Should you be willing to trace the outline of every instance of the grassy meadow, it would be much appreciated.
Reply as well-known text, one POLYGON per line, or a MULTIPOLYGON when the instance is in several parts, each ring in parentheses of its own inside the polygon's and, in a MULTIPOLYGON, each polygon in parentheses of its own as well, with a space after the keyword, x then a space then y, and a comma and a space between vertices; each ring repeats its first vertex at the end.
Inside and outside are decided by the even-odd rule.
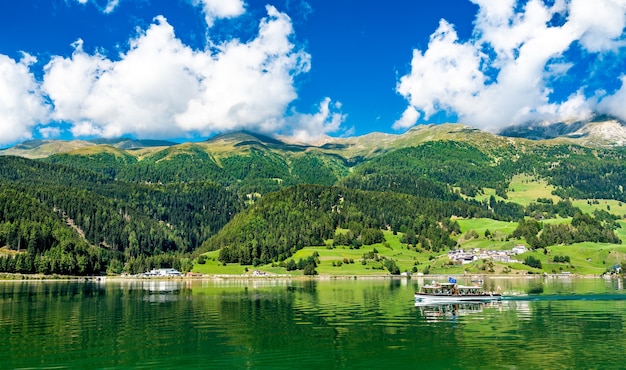
POLYGON ((548 185, 546 181, 542 179, 538 179, 532 176, 526 175, 517 175, 513 177, 509 186, 509 191, 507 192, 508 200, 525 206, 535 201, 539 198, 547 198, 551 199, 555 202, 561 199, 557 196, 553 195, 552 191, 556 189, 553 185, 548 185))
MULTIPOLYGON (((330 247, 332 240, 326 241, 326 246, 308 247, 298 251, 290 258, 297 262, 300 258, 305 259, 317 252, 319 260, 317 271, 319 275, 327 276, 388 275, 388 271, 383 267, 382 258, 393 259, 402 272, 413 272, 415 267, 419 273, 438 274, 478 274, 491 273, 495 274, 560 273, 566 272, 583 275, 600 275, 617 263, 626 263, 626 244, 612 244, 580 243, 569 245, 559 245, 525 253, 516 257, 520 262, 506 263, 479 260, 467 265, 452 264, 447 256, 447 250, 436 253, 419 249, 410 248, 400 242, 401 235, 384 230, 385 242, 354 249, 347 246, 330 247), (527 256, 533 256, 542 262, 542 269, 535 269, 521 263, 527 256), (569 256, 570 263, 554 262, 554 256, 569 256), (363 255, 377 250, 378 259, 365 259, 363 255)), ((476 248, 484 250, 509 250, 519 244, 527 245, 526 240, 508 238, 517 227, 517 222, 507 222, 484 218, 476 219, 464 219, 458 218, 461 234, 455 236, 457 247, 468 251, 476 248)), ((552 194, 554 188, 543 180, 527 175, 518 175, 512 179, 509 189, 507 201, 527 205, 539 198, 549 198, 556 202, 562 199, 552 194)), ((261 270, 271 274, 302 275, 302 271, 287 271, 276 263, 254 267, 235 264, 223 265, 217 261, 218 251, 206 253, 207 259, 205 265, 195 264, 192 272, 211 275, 232 274, 250 274, 255 270, 261 270)), ((614 200, 598 200, 582 199, 573 201, 573 205, 579 208, 585 213, 592 213, 596 210, 604 210, 622 217, 626 217, 626 205, 614 200)), ((622 228, 615 231, 622 241, 626 241, 626 221, 618 221, 622 228)), ((477 200, 484 200, 495 194, 495 189, 484 189, 484 193, 477 196, 477 200)), ((543 223, 570 223, 572 218, 545 219, 543 223)))

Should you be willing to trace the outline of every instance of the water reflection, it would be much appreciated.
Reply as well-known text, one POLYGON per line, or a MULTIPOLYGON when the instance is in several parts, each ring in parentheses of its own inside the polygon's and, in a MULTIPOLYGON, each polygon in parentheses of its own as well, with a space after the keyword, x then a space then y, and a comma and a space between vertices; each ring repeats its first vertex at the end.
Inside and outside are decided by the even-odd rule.
POLYGON ((144 300, 148 302, 158 303, 171 302, 176 301, 179 297, 182 286, 181 282, 167 281, 143 281, 141 287, 142 290, 147 292, 149 295, 144 296, 144 300))
POLYGON ((415 302, 415 306, 419 309, 421 315, 427 322, 432 322, 456 320, 458 317, 481 313, 486 309, 492 309, 496 311, 501 311, 505 307, 501 301, 494 301, 492 302, 468 302, 446 303, 430 303, 426 304, 422 302, 415 302))
POLYGON ((143 282, 142 289, 147 291, 151 293, 173 293, 179 291, 181 287, 181 283, 177 282, 167 281, 149 281, 147 282, 143 282))
POLYGON ((460 369, 492 367, 507 368, 581 368, 585 363, 597 368, 624 368, 617 360, 626 350, 626 342, 618 341, 626 329, 626 295, 621 288, 622 280, 588 279, 511 279, 487 279, 486 286, 501 286, 504 291, 526 292, 540 288, 543 293, 486 304, 480 302, 437 305, 415 305, 413 294, 419 283, 418 279, 321 281, 317 280, 178 280, 122 281, 100 284, 89 282, 0 282, 0 335, 5 341, 0 357, 0 368, 39 368, 43 367, 92 368, 221 368, 235 369, 258 368, 397 368, 410 367, 460 369))

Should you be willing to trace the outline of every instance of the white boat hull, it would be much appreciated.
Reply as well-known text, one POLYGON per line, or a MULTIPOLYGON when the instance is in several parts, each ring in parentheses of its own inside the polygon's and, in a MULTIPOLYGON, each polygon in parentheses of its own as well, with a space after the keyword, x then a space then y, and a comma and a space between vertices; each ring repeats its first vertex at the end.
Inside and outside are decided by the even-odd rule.
POLYGON ((469 295, 435 295, 431 294, 415 293, 415 301, 418 302, 430 303, 451 302, 486 302, 500 300, 503 298, 500 294, 491 294, 469 295))

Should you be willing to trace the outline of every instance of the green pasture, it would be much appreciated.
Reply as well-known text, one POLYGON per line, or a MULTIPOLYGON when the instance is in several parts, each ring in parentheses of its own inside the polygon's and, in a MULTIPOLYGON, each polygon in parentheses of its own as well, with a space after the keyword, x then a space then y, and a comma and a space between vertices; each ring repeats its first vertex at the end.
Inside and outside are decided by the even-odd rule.
MULTIPOLYGON (((192 272, 196 273, 214 275, 236 275, 245 274, 245 269, 246 267, 251 271, 255 269, 251 266, 243 266, 239 264, 228 264, 224 265, 217 260, 217 258, 219 255, 219 251, 213 251, 205 253, 206 259, 206 264, 201 264, 195 263, 192 272)), ((282 269, 284 274, 284 269, 282 269)))
POLYGON ((603 199, 597 200, 581 199, 579 200, 573 200, 572 203, 576 207, 580 208, 583 213, 587 213, 592 214, 596 210, 603 210, 615 215, 621 216, 622 218, 626 217, 626 206, 622 202, 615 200, 603 199))
POLYGON ((555 188, 544 180, 538 179, 529 175, 514 175, 509 186, 509 191, 507 192, 508 200, 525 206, 537 200, 537 198, 549 198, 556 202, 561 199, 561 198, 552 194, 552 192, 555 188))
MULTIPOLYGON (((413 250, 407 249, 406 245, 400 243, 400 235, 394 235, 390 232, 384 231, 386 243, 380 243, 355 249, 345 246, 330 247, 324 246, 308 247, 298 251, 289 258, 297 262, 300 258, 305 259, 317 252, 319 255, 318 274, 330 276, 371 275, 388 275, 389 273, 383 266, 382 257, 389 258, 394 260, 402 272, 412 270, 415 265, 420 272, 425 269, 428 264, 431 254, 423 253, 413 250), (362 264, 363 255, 376 249, 379 260, 366 259, 366 265, 362 264)), ((229 264, 225 266, 217 260, 220 251, 205 252, 206 263, 202 265, 196 263, 192 272, 211 275, 228 274, 248 274, 255 270, 261 270, 269 273, 280 274, 302 275, 302 271, 295 271, 287 272, 285 268, 278 267, 277 263, 264 265, 255 267, 251 266, 243 266, 239 264, 229 264)), ((332 239, 325 244, 332 245, 332 239)))
MULTIPOLYGON (((536 201, 539 198, 548 198, 556 202, 562 199, 551 192, 556 188, 545 181, 529 175, 517 175, 513 177, 509 186, 508 197, 508 201, 518 203, 524 206, 536 201)), ((620 201, 609 199, 579 199, 572 200, 572 204, 580 209, 584 213, 592 214, 596 210, 604 210, 608 212, 622 217, 626 217, 626 205, 620 201)), ((488 199, 492 192, 495 193, 492 189, 485 189, 485 194, 476 197, 477 200, 488 199)))
MULTIPOLYGON (((556 273, 569 272, 573 274, 590 275, 598 275, 606 272, 609 268, 617 263, 621 264, 626 263, 626 245, 609 244, 605 244, 585 242, 568 245, 560 245, 547 248, 548 254, 538 251, 532 252, 533 256, 540 259, 542 263, 542 271, 549 273, 556 273), (570 263, 557 263, 553 261, 555 256, 570 256, 570 263)), ((520 256, 521 259, 525 258, 529 253, 520 256)))
POLYGON ((497 195, 496 194, 496 190, 493 188, 488 188, 486 187, 482 189, 484 191, 480 194, 478 194, 473 198, 475 199, 482 202, 489 200, 492 195, 494 196, 496 200, 503 200, 503 198, 497 195))
MULTIPOLYGON (((573 274, 590 275, 600 275, 616 263, 626 264, 626 244, 612 244, 582 243, 554 246, 546 248, 547 254, 541 249, 516 256, 520 262, 504 263, 480 260, 466 265, 451 264, 446 250, 437 254, 411 248, 400 242, 401 234, 394 235, 391 231, 384 231, 385 242, 353 249, 348 246, 331 247, 332 240, 326 241, 326 246, 308 247, 298 251, 290 258, 297 262, 300 258, 305 259, 317 252, 320 263, 316 269, 319 275, 329 276, 388 275, 389 273, 383 266, 383 257, 394 260, 401 272, 412 271, 414 266, 421 274, 426 270, 431 274, 476 274, 493 273, 497 274, 556 273, 569 272, 573 274), (521 263, 528 256, 533 256, 542 262, 542 269, 532 268, 521 263), (570 263, 554 263, 554 256, 570 256, 570 263), (364 255, 375 250, 379 260, 366 259, 363 265, 364 255)), ((492 235, 510 235, 518 225, 514 222, 507 222, 484 219, 458 219, 462 234, 456 238, 462 240, 462 235, 471 230, 477 231, 478 238, 462 241, 461 247, 466 250, 477 248, 485 250, 508 250, 519 244, 526 244, 523 239, 503 239, 485 238, 485 230, 490 230, 492 235)), ((202 265, 196 263, 191 272, 212 275, 232 275, 251 274, 255 269, 274 274, 302 275, 302 271, 287 271, 276 263, 254 267, 237 264, 223 264, 217 261, 219 250, 205 253, 206 263, 202 265)), ((626 221, 617 221, 623 227, 616 230, 617 236, 626 241, 626 221)), ((543 221, 546 223, 570 223, 571 219, 558 218, 543 221)))
POLYGON ((475 230, 482 237, 487 229, 492 233, 496 231, 500 231, 505 234, 510 234, 514 231, 517 226, 517 222, 512 222, 500 221, 487 218, 478 218, 474 219, 458 219, 456 220, 460 227, 462 233, 464 233, 471 230, 475 230))
POLYGON ((472 197, 466 195, 462 193, 461 192, 461 187, 454 186, 456 187, 452 187, 452 190, 460 195, 462 198, 467 199, 474 199, 482 202, 489 199, 491 195, 495 195, 496 199, 500 200, 503 199, 495 194, 495 189, 486 187, 482 188, 482 193, 479 193, 472 197))
POLYGON ((482 238, 475 239, 468 241, 464 242, 459 246, 466 251, 478 248, 484 250, 507 250, 512 248, 519 244, 526 244, 523 240, 512 239, 508 241, 499 241, 482 238))
POLYGON ((626 221, 618 221, 618 224, 622 227, 615 230, 616 235, 622 240, 622 243, 626 243, 626 221))

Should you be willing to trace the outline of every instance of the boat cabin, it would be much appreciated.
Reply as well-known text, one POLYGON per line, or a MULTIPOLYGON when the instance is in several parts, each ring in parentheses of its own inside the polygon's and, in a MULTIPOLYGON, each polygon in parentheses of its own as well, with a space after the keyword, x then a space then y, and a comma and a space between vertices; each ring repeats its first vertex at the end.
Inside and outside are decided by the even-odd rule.
POLYGON ((458 285, 455 283, 438 283, 436 284, 426 285, 422 287, 422 293, 426 294, 439 295, 458 295, 462 296, 467 295, 479 295, 484 294, 480 286, 466 286, 458 285))

